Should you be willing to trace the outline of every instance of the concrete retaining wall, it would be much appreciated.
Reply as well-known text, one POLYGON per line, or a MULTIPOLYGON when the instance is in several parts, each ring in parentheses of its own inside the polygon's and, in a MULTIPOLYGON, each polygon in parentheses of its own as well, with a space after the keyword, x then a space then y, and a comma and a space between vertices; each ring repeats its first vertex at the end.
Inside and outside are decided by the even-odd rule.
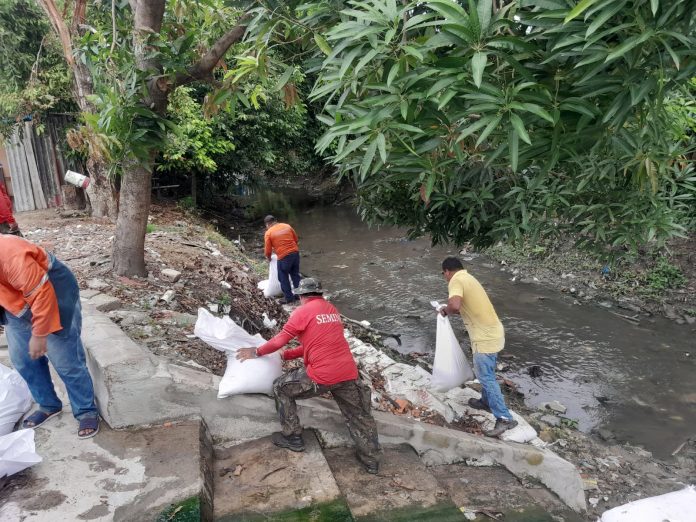
MULTIPOLYGON (((241 395, 222 400, 216 399, 218 378, 210 374, 170 363, 151 354, 128 338, 119 328, 87 301, 84 305, 83 337, 90 369, 94 378, 98 404, 104 420, 113 428, 149 425, 180 419, 202 417, 215 441, 245 441, 265 436, 278 429, 274 401, 262 395, 241 395)), ((486 438, 428 424, 382 412, 374 412, 382 443, 409 443, 428 464, 452 463, 472 459, 501 465, 517 476, 530 476, 537 479, 562 499, 568 506, 577 511, 585 510, 585 499, 581 479, 575 467, 549 450, 486 438)), ((312 398, 301 403, 299 411, 305 426, 318 429, 328 439, 349 442, 347 430, 341 414, 333 401, 312 398)))

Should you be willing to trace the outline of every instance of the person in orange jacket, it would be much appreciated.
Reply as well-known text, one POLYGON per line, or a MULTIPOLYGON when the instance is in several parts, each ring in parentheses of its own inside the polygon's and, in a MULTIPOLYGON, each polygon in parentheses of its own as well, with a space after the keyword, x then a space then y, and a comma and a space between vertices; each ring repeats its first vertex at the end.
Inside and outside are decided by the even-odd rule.
POLYGON ((82 317, 78 284, 72 272, 52 254, 25 239, 12 235, 0 235, 0 324, 4 324, 12 364, 26 382, 39 408, 23 421, 23 428, 35 428, 62 411, 62 403, 55 391, 48 365, 49 361, 65 384, 73 415, 79 421, 78 438, 93 437, 99 431, 99 418, 94 395, 93 383, 86 365, 85 354, 81 339, 82 317))
POLYGON ((0 234, 12 234, 21 236, 21 233, 13 215, 12 208, 12 203, 6 191, 4 184, 0 182, 0 234))
POLYGON ((298 237, 291 225, 284 223, 278 223, 274 216, 268 215, 264 220, 266 228, 265 237, 265 256, 270 262, 272 254, 275 250, 277 257, 278 278, 287 304, 298 300, 297 296, 294 295, 292 289, 298 287, 301 278, 299 269, 300 261, 298 242, 298 237))

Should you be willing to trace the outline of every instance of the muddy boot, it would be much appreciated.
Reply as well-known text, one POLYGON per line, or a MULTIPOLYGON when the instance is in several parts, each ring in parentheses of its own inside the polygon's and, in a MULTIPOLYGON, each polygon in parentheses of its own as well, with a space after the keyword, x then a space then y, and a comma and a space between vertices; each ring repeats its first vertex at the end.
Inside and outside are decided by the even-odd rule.
POLYGON ((288 437, 284 436, 281 432, 274 432, 272 435, 272 440, 273 444, 279 447, 283 448, 288 449, 295 452, 303 452, 305 449, 304 441, 301 435, 292 435, 288 437))
POLYGON ((468 401, 468 405, 473 408, 478 410, 482 410, 486 411, 491 412, 491 410, 489 406, 479 399, 470 398, 468 401))
POLYGON ((514 420, 509 420, 500 418, 502 419, 496 419, 495 427, 491 430, 485 432, 484 435, 491 437, 498 437, 506 431, 511 429, 517 426, 518 422, 514 420))
POLYGON ((366 459, 360 454, 356 452, 356 456, 358 461, 363 465, 367 473, 377 475, 379 471, 379 461, 366 459))

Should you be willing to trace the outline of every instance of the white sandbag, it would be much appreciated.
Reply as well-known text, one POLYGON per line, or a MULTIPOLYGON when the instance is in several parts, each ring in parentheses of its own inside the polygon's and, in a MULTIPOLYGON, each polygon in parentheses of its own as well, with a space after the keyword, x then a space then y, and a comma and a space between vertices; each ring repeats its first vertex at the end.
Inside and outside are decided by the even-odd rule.
POLYGON ((527 443, 532 441, 537 438, 537 433, 533 427, 526 422, 526 420, 514 412, 511 412, 514 419, 518 422, 517 426, 501 434, 499 438, 505 441, 521 443, 527 443))
POLYGON ((26 383, 16 371, 0 364, 0 436, 5 435, 12 432, 17 421, 30 409, 32 402, 32 397, 30 392, 26 383))
POLYGON ((258 334, 252 336, 237 324, 229 317, 218 318, 209 313, 206 309, 199 308, 197 321, 194 330, 196 336, 214 348, 227 353, 228 357, 226 371, 219 385, 218 398, 224 398, 235 394, 258 393, 272 394, 273 381, 282 374, 282 363, 279 352, 266 356, 241 362, 236 359, 236 353, 239 348, 248 347, 258 347, 266 341, 258 334))
POLYGON ((279 279, 278 280, 277 257, 274 253, 269 264, 269 276, 267 280, 260 281, 257 286, 261 290, 262 290, 265 297, 275 297, 283 294, 279 279))
POLYGON ((445 392, 462 384, 474 378, 473 372, 458 342, 448 318, 438 313, 437 318, 436 347, 431 384, 432 388, 437 391, 445 392))
POLYGON ((12 475, 21 471, 42 461, 42 458, 35 452, 34 429, 23 429, 0 437, 0 478, 12 475))
POLYGON ((601 517, 600 522, 660 522, 664 521, 675 522, 696 522, 696 490, 693 485, 678 491, 658 496, 646 498, 628 503, 606 511, 601 517))

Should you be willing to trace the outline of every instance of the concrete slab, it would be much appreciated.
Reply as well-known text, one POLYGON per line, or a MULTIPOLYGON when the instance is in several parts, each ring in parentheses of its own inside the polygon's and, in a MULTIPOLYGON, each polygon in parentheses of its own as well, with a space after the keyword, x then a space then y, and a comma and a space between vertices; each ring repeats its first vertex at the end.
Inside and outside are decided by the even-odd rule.
POLYGON ((325 455, 333 474, 354 518, 359 519, 370 516, 380 518, 380 514, 387 515, 396 512, 409 512, 412 516, 416 513, 426 511, 437 506, 448 505, 450 512, 460 516, 435 478, 428 470, 414 450, 407 445, 385 447, 383 462, 378 475, 371 475, 365 472, 364 467, 357 461, 353 448, 338 448, 325 450, 325 455))
POLYGON ((206 494, 205 481, 201 470, 200 423, 191 422, 130 432, 115 431, 103 425, 99 434, 92 439, 80 440, 76 437, 77 423, 67 411, 36 430, 37 452, 44 458, 43 462, 12 477, 0 500, 0 520, 11 522, 54 522, 59 520, 126 521, 155 519, 156 515, 168 506, 197 496, 207 508, 201 510, 210 512, 210 500, 206 494))
POLYGON ((302 454, 275 447, 269 437, 223 449, 215 450, 215 520, 238 520, 250 516, 264 518, 276 513, 302 509, 312 505, 333 502, 341 495, 315 436, 310 430, 304 434, 306 449, 302 454))
POLYGON ((94 305, 99 311, 104 312, 108 312, 114 310, 119 309, 122 305, 121 301, 117 298, 106 294, 98 294, 89 299, 90 304, 94 305))
POLYGON ((529 520, 540 522, 552 522, 560 518, 567 522, 578 522, 582 520, 578 515, 572 512, 557 498, 547 490, 532 483, 523 484, 513 475, 505 469, 499 466, 485 467, 471 467, 464 464, 453 464, 431 467, 429 470, 457 507, 470 512, 480 512, 485 509, 491 512, 501 512, 505 514, 505 520, 523 520, 525 515, 534 514, 529 520))

